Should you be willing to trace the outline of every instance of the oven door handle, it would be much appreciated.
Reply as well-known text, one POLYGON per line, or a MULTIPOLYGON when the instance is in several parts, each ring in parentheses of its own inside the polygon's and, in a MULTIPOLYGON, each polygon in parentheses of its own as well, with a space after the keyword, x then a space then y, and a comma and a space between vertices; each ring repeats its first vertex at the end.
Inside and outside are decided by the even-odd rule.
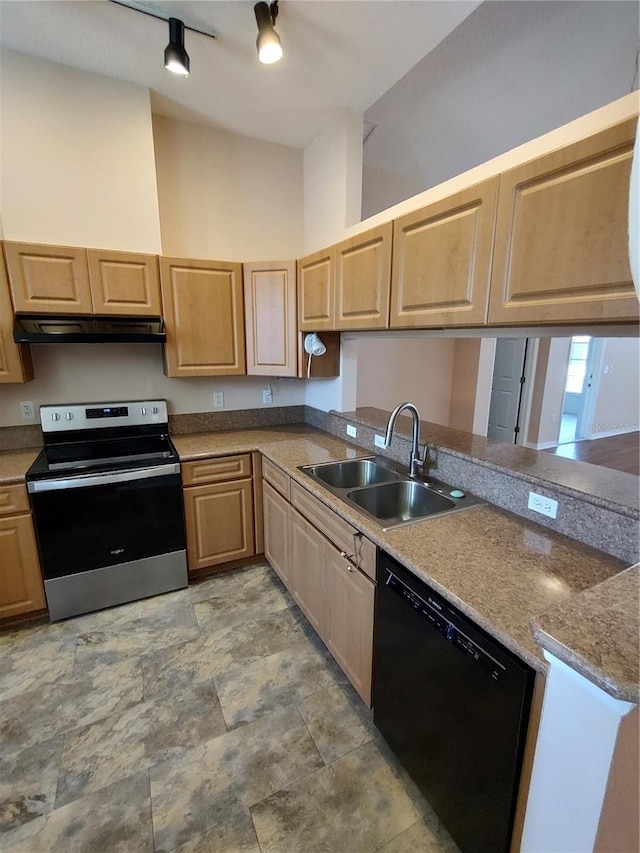
POLYGON ((180 463, 146 468, 133 469, 109 473, 69 477, 61 479, 51 479, 32 481, 28 482, 27 487, 29 493, 35 493, 114 484, 130 482, 138 480, 160 477, 173 474, 180 474, 180 463))

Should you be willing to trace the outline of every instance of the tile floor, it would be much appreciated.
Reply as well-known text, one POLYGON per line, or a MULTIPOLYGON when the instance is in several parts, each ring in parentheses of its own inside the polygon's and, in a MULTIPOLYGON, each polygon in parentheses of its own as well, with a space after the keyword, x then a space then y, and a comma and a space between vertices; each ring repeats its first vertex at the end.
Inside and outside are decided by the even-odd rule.
POLYGON ((0 848, 7 853, 170 853, 419 853, 454 853, 457 849, 372 726, 371 717, 269 566, 262 563, 209 579, 186 590, 53 624, 41 623, 0 633, 0 848))

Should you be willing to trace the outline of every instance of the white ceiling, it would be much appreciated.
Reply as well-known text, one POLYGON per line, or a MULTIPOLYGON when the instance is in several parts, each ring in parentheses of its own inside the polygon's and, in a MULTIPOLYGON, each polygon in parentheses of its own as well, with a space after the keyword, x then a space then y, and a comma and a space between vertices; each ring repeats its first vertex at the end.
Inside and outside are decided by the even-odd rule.
POLYGON ((188 31, 185 44, 191 60, 191 76, 184 80, 164 70, 163 53, 168 40, 168 24, 106 0, 0 0, 0 43, 2 47, 147 87, 152 91, 152 107, 156 113, 211 124, 229 131, 302 148, 330 121, 335 109, 348 108, 364 111, 410 70, 480 4, 468 0, 281 0, 277 27, 285 53, 283 60, 274 66, 259 65, 255 45, 257 33, 252 0, 154 0, 137 3, 165 17, 180 17, 188 26, 216 33, 216 40, 188 31))

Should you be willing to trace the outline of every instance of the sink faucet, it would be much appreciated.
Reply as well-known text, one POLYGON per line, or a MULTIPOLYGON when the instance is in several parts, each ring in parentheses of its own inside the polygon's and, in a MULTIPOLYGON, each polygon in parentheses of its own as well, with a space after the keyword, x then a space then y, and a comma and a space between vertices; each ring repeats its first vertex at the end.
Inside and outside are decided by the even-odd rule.
POLYGON ((412 446, 409 459, 409 472, 411 477, 418 477, 418 468, 422 468, 426 461, 426 454, 421 458, 419 454, 419 437, 420 417, 415 405, 409 402, 403 402, 394 409, 389 418, 386 429, 385 438, 385 447, 389 448, 397 416, 405 409, 411 413, 413 419, 412 446))

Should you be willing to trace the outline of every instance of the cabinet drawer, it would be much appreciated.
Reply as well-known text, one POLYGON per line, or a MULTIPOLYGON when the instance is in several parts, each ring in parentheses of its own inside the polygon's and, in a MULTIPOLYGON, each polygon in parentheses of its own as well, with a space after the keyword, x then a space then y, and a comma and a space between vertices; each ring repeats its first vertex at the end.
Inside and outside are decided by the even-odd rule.
POLYGON ((22 484, 16 484, 12 485, 0 485, 0 516, 13 515, 29 512, 30 508, 26 486, 22 484))
POLYGON ((351 561, 367 575, 374 580, 376 576, 376 546, 352 526, 297 483, 293 482, 291 486, 291 504, 333 543, 340 551, 344 551, 351 561))
POLYGON ((281 469, 267 459, 263 457, 263 478, 288 501, 291 500, 290 477, 281 469))
POLYGON ((240 454, 238 455, 205 459, 200 461, 182 463, 182 480, 184 486, 200 485, 208 483, 224 482, 252 477, 251 454, 240 454))

